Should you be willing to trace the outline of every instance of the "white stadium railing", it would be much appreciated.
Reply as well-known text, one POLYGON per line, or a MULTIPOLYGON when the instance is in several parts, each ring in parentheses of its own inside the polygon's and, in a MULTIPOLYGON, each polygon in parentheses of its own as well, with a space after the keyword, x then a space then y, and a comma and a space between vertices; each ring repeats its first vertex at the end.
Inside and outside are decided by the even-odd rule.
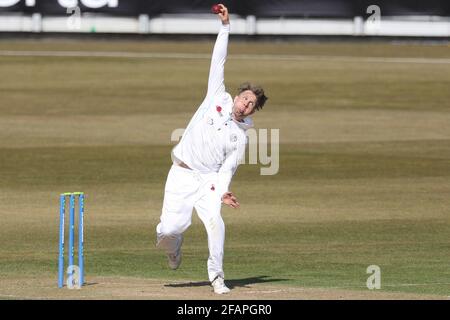
MULTIPOLYGON (((57 17, 34 14, 30 16, 19 14, 0 14, 0 32, 28 32, 85 33, 163 34, 215 34, 218 28, 217 18, 209 14, 203 15, 163 15, 156 17, 151 17, 144 15, 129 18, 90 14, 83 14, 78 17, 72 16, 63 16, 57 17)), ((368 21, 359 16, 352 19, 333 20, 329 19, 286 19, 282 18, 272 19, 263 18, 259 19, 253 16, 242 17, 238 16, 232 16, 232 29, 234 34, 251 35, 322 35, 365 36, 397 36, 420 37, 450 37, 450 17, 421 16, 417 17, 382 17, 377 21, 368 21)))

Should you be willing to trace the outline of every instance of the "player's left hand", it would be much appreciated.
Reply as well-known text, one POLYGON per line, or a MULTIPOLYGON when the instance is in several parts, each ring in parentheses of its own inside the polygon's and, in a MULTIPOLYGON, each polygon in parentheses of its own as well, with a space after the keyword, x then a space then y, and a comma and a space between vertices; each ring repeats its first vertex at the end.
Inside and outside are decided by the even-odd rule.
POLYGON ((232 192, 226 192, 222 197, 222 202, 234 209, 239 208, 240 205, 236 198, 232 192))

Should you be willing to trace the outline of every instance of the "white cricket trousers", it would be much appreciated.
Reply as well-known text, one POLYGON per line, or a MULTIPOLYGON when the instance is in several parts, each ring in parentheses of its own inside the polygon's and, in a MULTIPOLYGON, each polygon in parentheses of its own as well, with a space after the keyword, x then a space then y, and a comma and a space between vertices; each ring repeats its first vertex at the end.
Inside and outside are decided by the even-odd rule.
POLYGON ((169 171, 165 187, 164 201, 162 211, 161 220, 156 229, 157 233, 157 246, 165 250, 167 254, 173 254, 177 252, 182 244, 183 234, 191 223, 193 207, 195 208, 199 217, 206 228, 208 239, 209 257, 207 263, 209 280, 212 281, 218 276, 224 278, 223 267, 223 257, 225 234, 225 226, 221 214, 221 196, 217 191, 217 173, 211 173, 205 174, 181 167, 174 164, 169 171))

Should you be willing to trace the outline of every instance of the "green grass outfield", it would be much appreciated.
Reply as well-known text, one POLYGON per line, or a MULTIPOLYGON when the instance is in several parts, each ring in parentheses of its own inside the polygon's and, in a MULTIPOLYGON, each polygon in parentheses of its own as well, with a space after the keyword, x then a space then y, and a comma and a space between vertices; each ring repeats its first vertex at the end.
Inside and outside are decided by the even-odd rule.
MULTIPOLYGON (((381 269, 381 292, 432 294, 444 298, 450 295, 450 49, 446 45, 338 43, 234 43, 232 38, 226 68, 226 86, 231 93, 244 80, 255 80, 265 87, 269 100, 266 107, 254 116, 257 128, 280 129, 280 170, 276 176, 260 176, 260 165, 241 165, 230 188, 239 196, 240 210, 223 209, 227 229, 224 267, 226 278, 245 284, 263 283, 278 286, 366 291, 366 267, 377 264, 381 269)), ((53 277, 56 287, 58 237, 59 193, 82 190, 87 194, 85 227, 86 279, 97 276, 132 277, 147 279, 205 281, 208 252, 204 227, 194 213, 192 225, 185 235, 183 264, 176 272, 167 269, 165 255, 154 248, 155 228, 160 216, 165 179, 170 166, 171 133, 175 129, 184 127, 205 94, 211 42, 140 42, 0 41, 0 281, 25 277, 53 277), (81 51, 101 52, 170 53, 199 54, 193 57, 61 57, 4 55, 6 51, 81 51)), ((8 292, 0 286, 0 297, 8 297, 8 292)))

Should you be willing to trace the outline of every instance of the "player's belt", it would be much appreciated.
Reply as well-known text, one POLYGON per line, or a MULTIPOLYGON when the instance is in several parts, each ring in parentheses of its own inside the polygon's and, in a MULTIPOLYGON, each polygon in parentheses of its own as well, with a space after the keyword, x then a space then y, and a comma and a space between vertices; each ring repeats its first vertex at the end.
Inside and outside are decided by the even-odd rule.
POLYGON ((181 167, 191 170, 192 169, 183 162, 179 162, 178 165, 181 167))

